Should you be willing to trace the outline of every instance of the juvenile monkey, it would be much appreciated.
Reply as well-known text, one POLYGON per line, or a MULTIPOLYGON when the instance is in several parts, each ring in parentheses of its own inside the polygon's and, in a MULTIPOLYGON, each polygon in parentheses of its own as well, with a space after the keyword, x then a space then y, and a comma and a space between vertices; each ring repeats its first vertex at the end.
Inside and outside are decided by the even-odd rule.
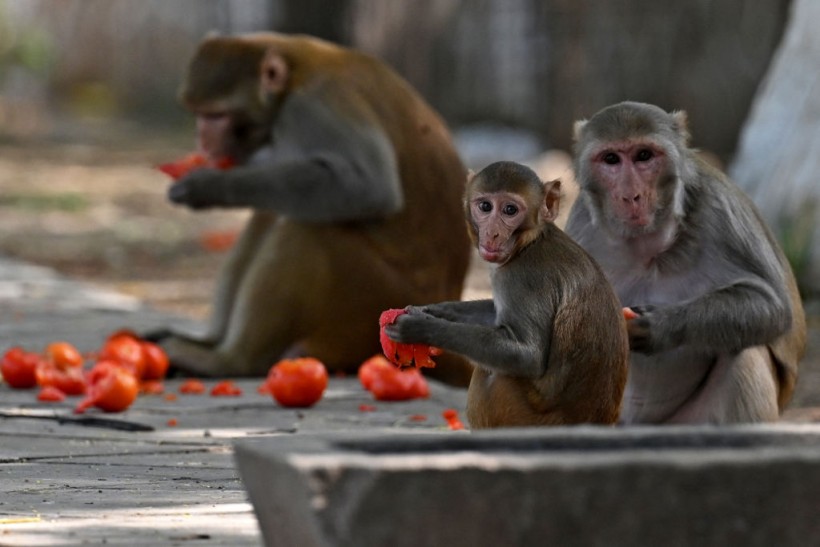
POLYGON ((627 322, 632 355, 620 420, 627 423, 724 423, 774 421, 791 396, 797 376, 797 365, 805 350, 805 318, 792 270, 752 202, 723 174, 700 159, 689 146, 685 113, 668 113, 654 105, 626 102, 605 108, 588 120, 575 124, 575 171, 582 192, 571 212, 566 231, 599 262, 624 306, 635 307, 641 315, 627 322))
POLYGON ((559 209, 560 181, 542 182, 531 169, 513 162, 496 162, 470 178, 466 188, 465 209, 469 231, 481 257, 491 264, 492 299, 411 306, 385 332, 397 342, 429 344, 468 357, 475 365, 468 392, 467 416, 472 428, 511 426, 577 424, 586 422, 607 424, 616 422, 627 373, 628 344, 622 310, 615 295, 598 266, 585 251, 553 224, 559 209))
MULTIPOLYGON (((200 169, 171 185, 168 196, 175 203, 197 209, 216 207, 248 207, 255 212, 226 262, 218 282, 208 335, 198 339, 177 332, 161 341, 175 366, 190 373, 215 376, 261 375, 279 358, 309 355, 320 359, 332 370, 351 370, 379 350, 377 318, 383 309, 438 299, 459 298, 469 259, 469 239, 465 230, 452 229, 461 221, 461 199, 465 171, 442 120, 403 79, 375 58, 313 38, 266 33, 205 39, 192 58, 180 94, 181 102, 196 116, 199 150, 211 158, 231 157, 239 165, 229 170, 200 169)), ((472 370, 463 361, 445 361, 432 373, 451 383, 467 385, 472 370)))

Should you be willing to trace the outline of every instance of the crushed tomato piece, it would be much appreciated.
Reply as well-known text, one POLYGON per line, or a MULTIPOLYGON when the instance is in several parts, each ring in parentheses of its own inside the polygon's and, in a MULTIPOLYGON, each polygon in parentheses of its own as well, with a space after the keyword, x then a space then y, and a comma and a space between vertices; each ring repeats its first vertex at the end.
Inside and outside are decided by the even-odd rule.
POLYGON ((435 367, 436 363, 430 357, 442 354, 441 349, 423 344, 405 344, 396 342, 390 339, 385 332, 385 327, 395 322, 398 317, 406 313, 405 309, 390 309, 383 311, 379 318, 380 334, 380 341, 384 354, 390 361, 399 366, 414 366, 418 368, 429 367, 435 367))
POLYGON ((461 430, 465 429, 465 425, 461 421, 456 410, 451 408, 443 411, 442 414, 443 418, 445 419, 450 430, 461 430))
POLYGON ((232 380, 224 380, 216 383, 212 388, 210 392, 211 396, 242 396, 242 391, 232 380))
POLYGON ((199 243, 202 248, 211 252, 224 252, 231 248, 235 243, 238 238, 239 234, 236 230, 208 230, 201 233, 199 239, 199 243))
POLYGON ((624 317, 627 321, 633 319, 638 318, 639 314, 637 313, 629 307, 624 307, 623 306, 622 311, 624 317))
POLYGON ((178 390, 180 393, 187 394, 192 394, 196 395, 205 393, 206 389, 204 383, 197 379, 192 378, 184 381, 180 386, 178 390))
POLYGON ((225 157, 213 160, 202 154, 197 152, 193 152, 177 160, 158 165, 157 169, 169 176, 174 180, 178 180, 194 170, 204 168, 220 169, 221 170, 229 169, 235 166, 235 161, 229 157, 225 157))
POLYGON ((164 393, 165 387, 162 381, 158 380, 143 380, 140 384, 140 393, 148 395, 159 395, 164 393))
POLYGON ((37 396, 38 401, 45 402, 60 402, 66 399, 66 395, 64 392, 57 388, 53 386, 44 386, 40 391, 37 396))

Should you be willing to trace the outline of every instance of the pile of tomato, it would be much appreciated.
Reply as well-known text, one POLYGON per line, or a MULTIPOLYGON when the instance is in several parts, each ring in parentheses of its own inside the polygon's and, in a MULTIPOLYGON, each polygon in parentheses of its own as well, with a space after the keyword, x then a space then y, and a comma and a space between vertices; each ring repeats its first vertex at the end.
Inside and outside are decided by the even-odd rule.
POLYGON ((39 387, 38 399, 42 401, 62 401, 68 396, 84 396, 74 409, 80 414, 93 405, 107 412, 117 412, 128 408, 137 397, 141 384, 160 380, 165 377, 169 364, 168 357, 160 347, 129 332, 120 331, 111 335, 97 352, 84 357, 71 343, 63 341, 51 342, 41 353, 28 351, 20 347, 14 347, 6 351, 0 362, 0 371, 6 383, 13 388, 24 389, 39 387), (86 360, 95 362, 90 368, 85 368, 86 360))
MULTIPOLYGON (((58 341, 49 344, 40 352, 32 352, 17 346, 7 350, 0 360, 0 373, 6 384, 15 389, 39 388, 37 399, 44 402, 63 402, 68 395, 80 398, 73 410, 80 414, 93 406, 105 412, 119 412, 127 410, 140 394, 164 394, 163 382, 169 367, 168 356, 161 347, 129 331, 118 331, 109 336, 98 350, 84 355, 68 342, 58 341)), ((317 403, 323 396, 328 384, 328 372, 324 364, 314 357, 281 360, 273 365, 257 391, 270 396, 282 407, 307 408, 317 403)), ((362 386, 378 401, 400 401, 430 397, 429 384, 416 367, 400 368, 380 354, 367 359, 358 369, 358 378, 362 386)), ((231 380, 216 381, 210 389, 199 379, 187 379, 180 384, 178 392, 185 395, 242 396, 242 389, 231 380)), ((464 427, 450 414, 443 416, 453 430, 464 427)), ((362 411, 376 411, 372 405, 359 405, 362 411)), ((177 394, 166 394, 166 400, 174 400, 177 394)), ((171 420, 168 425, 176 425, 176 420, 171 420)), ((426 417, 414 416, 415 421, 426 417)))

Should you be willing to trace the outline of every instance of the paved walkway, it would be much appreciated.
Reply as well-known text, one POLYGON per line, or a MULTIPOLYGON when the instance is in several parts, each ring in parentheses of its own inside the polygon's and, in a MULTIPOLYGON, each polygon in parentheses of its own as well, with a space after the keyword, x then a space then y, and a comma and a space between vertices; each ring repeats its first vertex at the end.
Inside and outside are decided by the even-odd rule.
MULTIPOLYGON (((12 390, 0 384, 0 545, 113 544, 140 545, 259 545, 261 541, 257 522, 235 469, 232 442, 238 438, 289 436, 300 433, 343 432, 446 432, 441 413, 445 408, 464 408, 465 392, 431 382, 431 399, 401 403, 375 403, 354 378, 332 378, 324 399, 312 409, 299 411, 280 408, 267 396, 256 394, 257 380, 238 381, 244 395, 236 398, 182 395, 171 401, 162 396, 141 396, 128 411, 118 414, 87 413, 83 416, 111 421, 99 423, 78 422, 71 411, 77 399, 57 404, 37 403, 34 391, 12 390), (143 425, 148 431, 123 431, 122 426, 143 425), (362 404, 376 406, 374 411, 360 410, 362 404)), ((170 317, 144 308, 138 301, 57 276, 52 271, 0 257, 0 352, 16 344, 36 351, 52 340, 68 340, 85 352, 97 348, 108 334, 123 325, 142 330, 165 322, 170 317)), ((166 393, 176 393, 181 380, 166 381, 166 393)))
MULTIPOLYGON (((404 403, 377 403, 351 378, 332 378, 326 395, 315 408, 299 411, 280 408, 268 397, 255 393, 259 380, 238 381, 245 394, 235 398, 181 395, 170 401, 163 396, 141 396, 129 410, 120 414, 87 413, 81 422, 71 411, 77 400, 48 405, 36 402, 34 391, 15 391, 0 383, 0 545, 113 544, 136 545, 260 545, 261 538, 258 525, 235 467, 233 445, 235 439, 290 437, 306 433, 441 433, 447 431, 441 412, 447 408, 464 409, 466 392, 431 382, 431 399, 404 403), (361 410, 361 405, 375 405, 375 411, 361 410)), ((145 308, 139 301, 61 277, 49 270, 0 257, 0 353, 16 344, 35 351, 54 340, 68 340, 84 351, 96 349, 110 332, 126 325, 140 331, 178 319, 145 308)), ((787 421, 820 422, 818 380, 820 345, 815 324, 794 405, 786 417, 787 421)), ((166 381, 166 393, 177 393, 181 380, 166 381)))

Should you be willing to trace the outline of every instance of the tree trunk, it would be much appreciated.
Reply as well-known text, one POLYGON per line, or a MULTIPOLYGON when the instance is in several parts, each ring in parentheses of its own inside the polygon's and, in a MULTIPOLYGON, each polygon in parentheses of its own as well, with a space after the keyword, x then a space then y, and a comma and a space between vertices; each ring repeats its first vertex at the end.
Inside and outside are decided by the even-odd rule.
POLYGON ((683 2, 650 0, 509 0, 501 3, 493 0, 420 0, 412 2, 385 2, 381 0, 355 0, 351 43, 386 60, 408 79, 454 125, 493 121, 535 131, 542 137, 544 147, 570 149, 572 123, 612 103, 627 100, 649 101, 667 109, 686 109, 696 144, 728 160, 735 147, 738 134, 758 85, 781 38, 788 12, 789 0, 759 0, 752 6, 745 0, 688 0, 683 2))
POLYGON ((738 152, 729 171, 733 178, 755 201, 782 244, 794 268, 804 294, 820 294, 820 228, 817 221, 820 210, 820 36, 815 25, 820 19, 820 3, 815 0, 795 0, 785 36, 754 102, 752 112, 742 131, 738 152))

